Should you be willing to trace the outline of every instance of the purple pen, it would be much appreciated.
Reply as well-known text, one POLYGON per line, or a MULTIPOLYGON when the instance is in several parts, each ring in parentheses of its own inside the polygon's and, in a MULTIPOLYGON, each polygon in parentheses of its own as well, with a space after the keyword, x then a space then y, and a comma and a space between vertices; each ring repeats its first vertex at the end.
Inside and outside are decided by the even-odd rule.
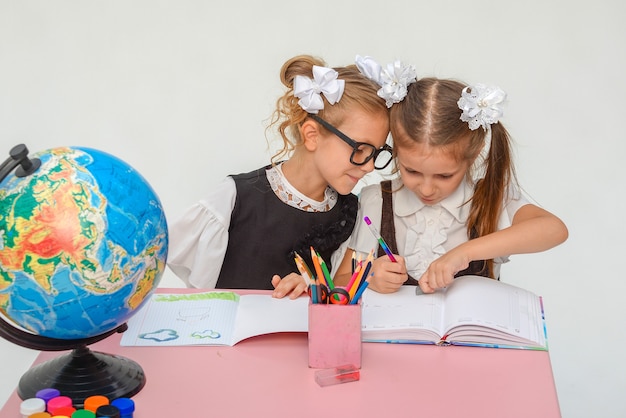
POLYGON ((364 220, 365 222, 368 226, 370 230, 375 237, 378 241, 384 251, 392 262, 396 262, 396 260, 388 246, 378 231, 372 224, 371 220, 366 216, 365 215, 364 220))

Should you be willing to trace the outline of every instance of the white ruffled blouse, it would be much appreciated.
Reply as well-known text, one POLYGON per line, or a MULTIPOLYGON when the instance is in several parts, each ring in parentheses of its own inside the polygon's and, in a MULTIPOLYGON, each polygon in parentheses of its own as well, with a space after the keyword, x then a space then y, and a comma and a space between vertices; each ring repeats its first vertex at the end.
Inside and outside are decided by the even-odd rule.
MULTIPOLYGON (((188 287, 203 288, 215 288, 228 245, 228 234, 232 212, 236 199, 236 189, 235 182, 231 177, 227 177, 207 196, 192 206, 178 219, 169 226, 168 266, 188 287)), ((333 208, 337 202, 337 192, 329 186, 325 192, 325 199, 320 202, 308 198, 292 186, 284 176, 280 164, 267 170, 266 175, 275 194, 285 203, 304 211, 313 212, 327 211, 333 208)))
MULTIPOLYGON (((430 206, 423 204, 412 191, 405 187, 401 187, 401 179, 396 179, 392 181, 394 221, 399 255, 405 257, 408 273, 418 280, 433 261, 446 252, 467 241, 466 222, 469 216, 470 204, 463 205, 473 194, 473 185, 465 181, 447 198, 435 205, 430 206)), ((363 187, 360 197, 359 220, 368 215, 375 227, 380 230, 382 207, 382 198, 380 184, 363 187)), ((378 242, 364 222, 358 222, 347 246, 365 256, 374 248, 375 254, 378 249, 378 242)), ((513 189, 509 195, 513 197, 505 203, 498 221, 498 230, 509 227, 517 210, 530 202, 517 190, 513 189)), ((498 277, 501 264, 508 261, 508 256, 494 259, 494 274, 498 277)))

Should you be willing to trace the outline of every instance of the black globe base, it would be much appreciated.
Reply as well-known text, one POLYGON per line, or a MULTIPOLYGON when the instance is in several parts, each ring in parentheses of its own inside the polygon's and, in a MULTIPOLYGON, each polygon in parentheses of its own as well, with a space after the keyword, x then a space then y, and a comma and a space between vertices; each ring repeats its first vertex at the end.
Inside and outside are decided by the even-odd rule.
POLYGON ((81 346, 68 353, 33 367, 22 376, 18 385, 17 392, 21 399, 33 398, 39 390, 46 388, 54 388, 60 391, 61 395, 70 397, 75 407, 82 407, 86 398, 96 395, 105 396, 111 400, 122 397, 131 397, 139 392, 145 384, 146 380, 143 370, 138 363, 127 358, 94 351, 85 346, 81 346))

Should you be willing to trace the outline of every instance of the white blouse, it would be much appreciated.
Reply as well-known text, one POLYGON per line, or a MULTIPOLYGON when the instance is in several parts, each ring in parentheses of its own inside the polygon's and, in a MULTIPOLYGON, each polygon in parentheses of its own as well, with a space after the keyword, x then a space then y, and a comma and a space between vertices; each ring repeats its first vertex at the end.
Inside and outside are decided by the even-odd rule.
MULTIPOLYGON (((169 226, 168 266, 188 287, 203 288, 215 288, 228 245, 231 216, 236 200, 236 186, 232 177, 226 177, 209 195, 192 206, 177 220, 169 226)), ((328 211, 337 203, 337 192, 328 186, 325 192, 325 198, 321 202, 310 199, 293 187, 284 176, 280 164, 267 170, 266 174, 273 190, 284 203, 305 211, 313 212, 328 211)))
MULTIPOLYGON (((405 258, 408 272, 414 279, 419 279, 433 261, 448 251, 468 240, 466 225, 470 209, 470 203, 463 205, 473 195, 473 185, 465 181, 447 198, 435 205, 425 205, 412 191, 405 187, 401 187, 401 179, 394 179, 392 183, 394 220, 398 253, 405 258)), ((363 216, 368 216, 376 228, 380 230, 382 210, 382 198, 380 184, 366 186, 361 192, 358 220, 349 242, 348 247, 366 256, 373 248, 376 255, 378 245, 377 240, 363 221, 363 216)), ((510 199, 505 202, 498 221, 498 231, 511 226, 514 215, 521 207, 529 203, 516 188, 511 188, 510 199)), ((498 278, 501 264, 508 261, 508 256, 494 259, 494 273, 498 278)))

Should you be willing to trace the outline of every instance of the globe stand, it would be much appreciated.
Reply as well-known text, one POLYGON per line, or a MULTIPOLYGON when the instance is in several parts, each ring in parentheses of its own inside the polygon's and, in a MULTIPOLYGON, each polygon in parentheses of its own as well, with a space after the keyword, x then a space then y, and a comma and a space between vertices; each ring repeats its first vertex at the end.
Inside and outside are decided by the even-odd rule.
POLYGON ((16 328, 0 316, 0 336, 9 341, 30 349, 48 351, 73 350, 68 353, 35 366, 26 372, 19 381, 17 392, 21 399, 33 398, 39 390, 46 388, 54 388, 60 391, 62 395, 70 397, 74 405, 82 407, 86 398, 95 395, 101 395, 113 399, 124 397, 132 397, 142 389, 146 381, 145 375, 140 365, 134 361, 127 358, 90 350, 87 346, 118 332, 125 332, 127 325, 123 324, 117 328, 97 336, 83 339, 63 340, 34 335, 16 328))
POLYGON ((83 406, 85 398, 95 395, 102 395, 112 400, 121 397, 131 397, 139 392, 145 384, 145 375, 139 364, 127 358, 104 353, 91 351, 87 346, 80 346, 71 352, 50 360, 34 367, 25 373, 20 380, 17 391, 20 398, 25 399, 35 397, 36 392, 44 388, 55 388, 64 396, 70 397, 75 405, 83 406))

